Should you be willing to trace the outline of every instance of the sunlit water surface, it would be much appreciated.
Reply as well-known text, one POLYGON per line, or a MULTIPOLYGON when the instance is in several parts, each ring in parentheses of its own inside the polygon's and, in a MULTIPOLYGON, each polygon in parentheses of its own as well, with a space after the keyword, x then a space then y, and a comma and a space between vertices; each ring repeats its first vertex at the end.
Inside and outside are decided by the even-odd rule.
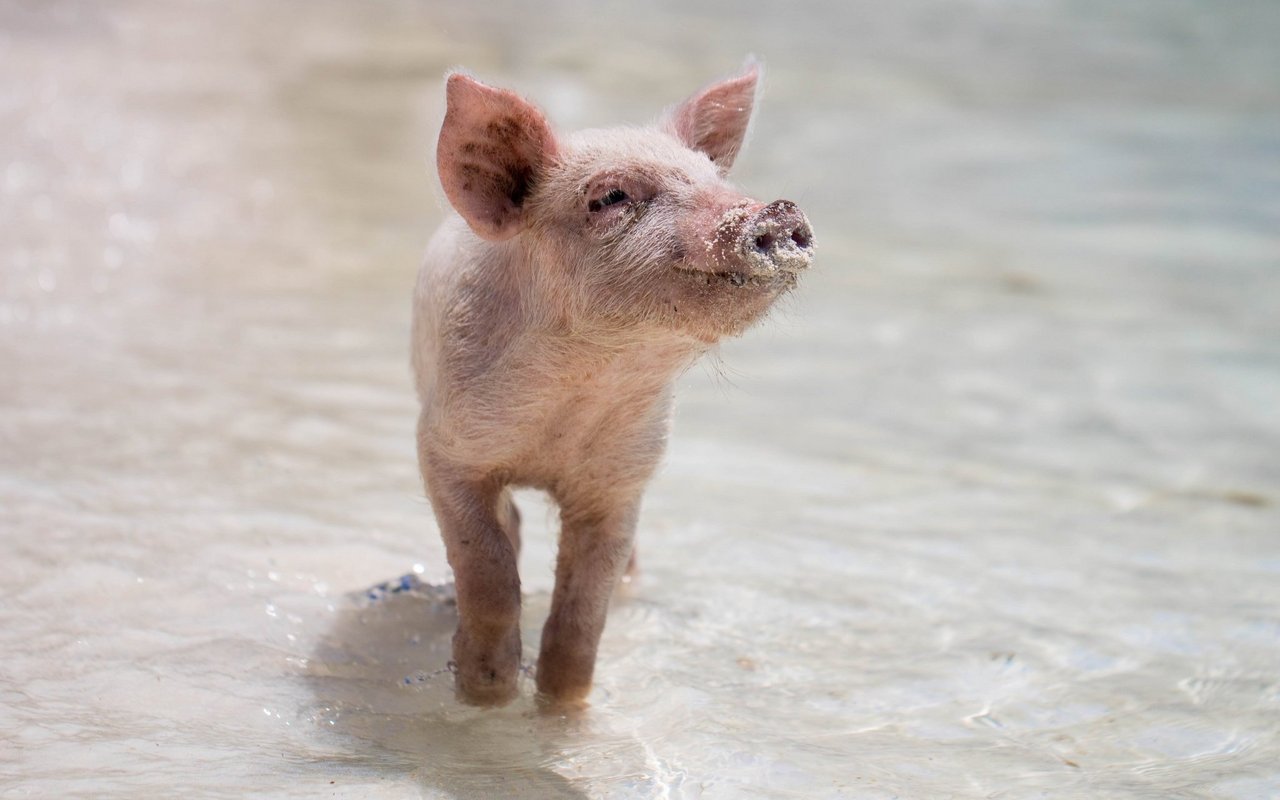
MULTIPOLYGON (((1273 797, 1280 793, 1280 51, 1275 3, 986 1, 780 5, 435 3, 55 2, 0 4, 0 796, 199 797, 1273 797), (819 232, 818 266, 770 321, 684 377, 671 453, 648 495, 639 537, 644 575, 617 599, 604 637, 592 710, 572 720, 538 715, 529 695, 499 712, 457 706, 445 668, 453 620, 442 548, 416 475, 407 351, 408 300, 418 256, 443 210, 431 165, 444 69, 458 63, 533 96, 563 128, 645 120, 710 78, 733 70, 747 51, 767 60, 767 93, 737 178, 758 196, 800 201, 819 232)), ((548 606, 556 518, 544 501, 526 495, 525 640, 530 659, 548 606)))

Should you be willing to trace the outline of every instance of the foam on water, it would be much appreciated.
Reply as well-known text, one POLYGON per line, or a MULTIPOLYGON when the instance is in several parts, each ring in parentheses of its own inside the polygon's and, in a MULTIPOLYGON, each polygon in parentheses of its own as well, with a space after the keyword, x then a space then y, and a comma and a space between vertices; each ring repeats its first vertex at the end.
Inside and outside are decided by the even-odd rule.
MULTIPOLYGON (((397 797, 1272 797, 1280 786, 1280 402, 1280 55, 1275 4, 1019 2, 823 3, 779 23, 772 4, 599 6, 379 2, 371 3, 50 3, 0 8, 0 653, 0 794, 8 796, 397 797), (443 553, 414 468, 414 401, 407 368, 408 299, 420 251, 442 211, 429 165, 445 68, 459 63, 530 94, 565 128, 643 120, 715 75, 730 72, 751 51, 770 64, 760 117, 736 175, 751 192, 798 201, 823 242, 819 259, 774 319, 683 379, 672 451, 646 498, 640 536, 642 577, 619 594, 604 637, 592 711, 575 719, 540 716, 529 695, 496 712, 456 705, 447 668, 452 619, 443 553)), ((548 605, 556 519, 541 497, 525 493, 525 658, 531 662, 548 605)))

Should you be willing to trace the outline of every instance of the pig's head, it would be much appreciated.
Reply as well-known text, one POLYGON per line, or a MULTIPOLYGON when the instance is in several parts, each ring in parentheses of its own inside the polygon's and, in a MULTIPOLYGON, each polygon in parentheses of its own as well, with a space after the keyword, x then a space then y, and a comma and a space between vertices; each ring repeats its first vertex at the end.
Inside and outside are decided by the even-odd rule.
POLYGON ((589 130, 561 136, 554 133, 541 111, 510 91, 489 87, 457 72, 447 79, 447 113, 439 139, 437 161, 446 196, 474 233, 507 253, 513 269, 529 268, 539 300, 570 320, 628 327, 657 327, 676 331, 708 343, 741 332, 796 282, 798 273, 810 265, 814 237, 805 215, 790 201, 757 202, 725 180, 747 134, 760 73, 753 63, 739 76, 710 86, 669 110, 654 127, 589 130))

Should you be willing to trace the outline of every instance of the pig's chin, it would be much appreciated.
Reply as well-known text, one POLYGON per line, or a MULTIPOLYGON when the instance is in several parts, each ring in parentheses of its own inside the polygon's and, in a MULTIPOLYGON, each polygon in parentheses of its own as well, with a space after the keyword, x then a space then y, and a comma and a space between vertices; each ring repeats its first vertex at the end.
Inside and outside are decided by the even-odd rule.
POLYGON ((753 275, 746 270, 707 269, 692 265, 680 264, 672 267, 673 294, 680 298, 677 305, 679 312, 668 317, 668 323, 706 342, 740 334, 762 317, 777 298, 795 286, 797 277, 794 272, 780 271, 753 275))

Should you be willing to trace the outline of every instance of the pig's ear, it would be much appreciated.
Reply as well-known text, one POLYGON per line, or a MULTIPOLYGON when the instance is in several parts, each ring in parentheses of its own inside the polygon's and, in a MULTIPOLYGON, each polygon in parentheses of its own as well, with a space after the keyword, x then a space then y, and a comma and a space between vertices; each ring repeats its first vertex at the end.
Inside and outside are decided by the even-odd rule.
POLYGON ((759 62, 749 59, 741 75, 714 84, 697 93, 669 112, 666 121, 667 129, 692 149, 705 153, 717 166, 722 174, 727 173, 742 147, 746 138, 762 70, 759 62))
POLYGON ((441 183, 450 202, 478 236, 495 241, 507 239, 519 232, 524 223, 525 205, 534 183, 556 153, 555 137, 542 113, 513 92, 488 86, 460 73, 452 73, 447 80, 447 110, 437 147, 437 165, 441 183))

